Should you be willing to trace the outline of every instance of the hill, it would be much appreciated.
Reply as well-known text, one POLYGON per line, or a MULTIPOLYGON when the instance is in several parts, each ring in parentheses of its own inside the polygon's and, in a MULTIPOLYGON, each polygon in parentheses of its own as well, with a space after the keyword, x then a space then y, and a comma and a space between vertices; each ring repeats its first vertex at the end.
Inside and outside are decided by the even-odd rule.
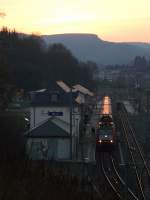
POLYGON ((79 60, 84 61, 90 60, 94 61, 98 64, 104 64, 102 65, 113 64, 126 64, 133 60, 135 56, 145 56, 150 59, 150 44, 146 43, 121 43, 111 42, 105 41, 101 39, 96 35, 92 34, 58 34, 56 35, 44 35, 42 36, 47 45, 51 43, 63 43, 66 47, 72 51, 73 55, 75 55, 79 60))

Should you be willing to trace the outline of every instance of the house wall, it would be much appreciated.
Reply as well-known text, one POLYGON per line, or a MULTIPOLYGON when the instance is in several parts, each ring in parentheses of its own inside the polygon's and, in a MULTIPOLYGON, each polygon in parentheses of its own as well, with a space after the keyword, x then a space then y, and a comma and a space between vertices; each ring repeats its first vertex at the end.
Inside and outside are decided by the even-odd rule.
MULTIPOLYGON (((68 107, 30 107, 30 129, 31 129, 39 125, 49 118, 51 118, 52 117, 48 115, 48 112, 63 112, 63 116, 58 116, 54 117, 57 118, 69 124, 67 125, 70 126, 70 108, 68 107)), ((78 107, 75 107, 72 114, 72 135, 76 135, 78 138, 79 134, 79 125, 81 117, 81 115, 78 107)), ((58 124, 56 124, 62 128, 63 128, 62 123, 60 125, 58 121, 58 124)), ((68 126, 68 134, 70 130, 68 126)))
POLYGON ((69 117, 69 108, 65 107, 31 107, 30 110, 31 115, 30 116, 30 124, 31 128, 38 126, 38 125, 47 119, 51 117, 51 116, 48 115, 48 112, 63 112, 63 116, 57 116, 57 118, 59 118, 66 122, 68 122, 70 118, 69 117))
MULTIPOLYGON (((68 107, 31 107, 30 110, 30 128, 31 128, 35 127, 39 125, 47 119, 51 117, 51 116, 48 115, 48 112, 63 112, 63 116, 56 116, 56 118, 58 118, 65 122, 70 123, 70 108, 68 107)), ((74 126, 80 119, 80 115, 79 110, 76 106, 76 108, 74 108, 74 111, 72 117, 72 122, 74 126)))
MULTIPOLYGON (((41 124, 46 120, 52 116, 48 116, 48 112, 63 112, 63 116, 56 116, 55 119, 59 119, 63 121, 62 122, 67 122, 65 123, 61 123, 61 121, 57 120, 54 120, 56 124, 67 132, 70 133, 70 108, 68 107, 31 107, 30 110, 30 127, 31 129, 41 124)), ((79 142, 79 122, 80 124, 81 115, 78 107, 74 107, 72 115, 72 151, 75 158, 75 156, 77 149, 78 148, 76 148, 79 142)), ((52 145, 57 145, 58 142, 54 142, 56 141, 53 138, 54 144, 52 145)), ((40 153, 39 154, 40 156, 40 153)), ((54 156, 55 158, 55 155, 54 156)))
POLYGON ((29 158, 29 159, 34 160, 52 160, 50 159, 59 160, 66 160, 70 159, 70 142, 69 138, 28 138, 27 140, 26 151, 29 158))

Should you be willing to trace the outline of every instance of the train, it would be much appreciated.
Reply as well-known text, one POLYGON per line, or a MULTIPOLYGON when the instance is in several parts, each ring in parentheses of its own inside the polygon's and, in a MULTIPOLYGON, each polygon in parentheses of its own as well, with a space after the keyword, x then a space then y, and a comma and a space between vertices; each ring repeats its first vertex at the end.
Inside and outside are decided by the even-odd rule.
POLYGON ((109 96, 104 96, 102 102, 100 111, 99 115, 98 126, 96 132, 96 150, 99 151, 110 151, 114 149, 116 144, 116 131, 114 122, 112 114, 112 107, 111 100, 109 96))

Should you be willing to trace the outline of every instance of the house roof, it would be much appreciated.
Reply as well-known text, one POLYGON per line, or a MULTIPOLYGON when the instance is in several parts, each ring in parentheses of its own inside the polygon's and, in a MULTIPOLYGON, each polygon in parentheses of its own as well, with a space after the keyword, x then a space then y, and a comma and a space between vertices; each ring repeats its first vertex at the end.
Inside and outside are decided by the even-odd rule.
POLYGON ((72 93, 72 100, 73 104, 80 104, 84 103, 84 97, 82 97, 79 93, 84 94, 82 95, 94 96, 94 93, 93 93, 88 89, 79 84, 73 86, 72 91, 71 89, 68 85, 61 80, 56 82, 55 83, 52 87, 54 89, 43 89, 35 91, 33 91, 29 94, 31 94, 31 105, 36 106, 70 106, 71 97, 70 92, 72 93))
POLYGON ((27 133, 26 135, 28 138, 32 137, 36 138, 40 138, 55 137, 69 137, 69 133, 65 130, 57 125, 57 124, 52 121, 53 120, 48 119, 48 120, 44 122, 44 123, 39 126, 34 128, 27 133))
MULTIPOLYGON (((61 106, 59 107, 64 106, 69 106, 70 104, 70 92, 64 92, 63 90, 61 91, 50 91, 46 90, 48 91, 37 93, 35 94, 31 101, 31 105, 36 106, 61 106), (52 99, 53 95, 56 95, 57 97, 56 101, 52 101, 54 100, 52 99)), ((73 103, 75 103, 75 99, 77 96, 77 92, 73 92, 75 93, 72 93, 72 97, 73 103)))
POLYGON ((94 96, 94 93, 93 93, 88 89, 79 84, 75 85, 72 87, 74 88, 78 91, 84 94, 86 94, 90 96, 94 96))
POLYGON ((61 81, 56 81, 57 85, 58 85, 66 92, 70 92, 70 88, 67 84, 60 80, 61 81))

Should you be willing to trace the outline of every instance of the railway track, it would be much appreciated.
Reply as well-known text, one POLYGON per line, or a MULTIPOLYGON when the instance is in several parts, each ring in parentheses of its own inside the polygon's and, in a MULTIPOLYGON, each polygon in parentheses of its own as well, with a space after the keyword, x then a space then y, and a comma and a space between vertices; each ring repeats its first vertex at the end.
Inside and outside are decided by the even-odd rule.
POLYGON ((107 182, 108 187, 108 191, 110 191, 110 187, 113 194, 114 196, 115 194, 115 199, 125 199, 126 191, 128 194, 128 199, 137 200, 138 200, 138 198, 126 184, 125 182, 119 174, 118 169, 116 167, 115 162, 113 156, 109 153, 101 153, 98 159, 97 158, 98 169, 102 171, 105 178, 107 182))
POLYGON ((99 191, 101 191, 101 192, 103 199, 110 200, 116 200, 123 199, 122 197, 121 199, 121 194, 119 193, 116 185, 116 181, 115 177, 111 173, 110 166, 110 162, 108 158, 106 160, 106 158, 103 153, 96 153, 96 158, 97 168, 99 179, 99 184, 100 182, 106 187, 100 188, 102 187, 98 187, 98 185, 97 183, 97 188, 99 188, 99 191))
POLYGON ((106 153, 101 153, 100 158, 101 164, 99 161, 99 165, 101 165, 101 168, 105 178, 106 178, 108 184, 114 193, 116 195, 117 199, 123 199, 122 195, 120 191, 121 189, 122 191, 120 183, 118 181, 117 177, 116 177, 112 167, 111 164, 110 155, 106 153))
POLYGON ((128 195, 130 199, 133 199, 138 200, 138 198, 133 192, 126 184, 125 182, 119 174, 119 172, 118 172, 116 167, 115 164, 114 158, 111 156, 111 160, 114 171, 118 179, 125 189, 126 190, 128 190, 126 192, 130 193, 128 195))
POLYGON ((129 187, 119 174, 118 169, 116 166, 114 159, 111 153, 102 152, 98 153, 97 151, 96 156, 97 165, 97 169, 99 176, 99 182, 103 183, 104 186, 105 184, 105 191, 99 186, 97 182, 94 182, 94 180, 91 180, 91 182, 93 186, 94 189, 100 198, 101 199, 107 199, 105 200, 111 199, 109 200, 115 199, 113 200, 120 199, 131 199, 137 200, 139 199, 129 187))
POLYGON ((120 110, 119 112, 119 116, 122 127, 123 133, 126 143, 128 149, 128 153, 126 150, 126 154, 128 154, 129 151, 129 154, 131 162, 129 167, 134 171, 134 175, 136 182, 136 190, 138 194, 138 198, 144 200, 148 199, 145 194, 144 191, 141 179, 141 171, 144 167, 149 178, 150 181, 150 172, 145 160, 141 149, 136 138, 135 133, 131 125, 129 120, 128 115, 124 106, 122 105, 120 110))

